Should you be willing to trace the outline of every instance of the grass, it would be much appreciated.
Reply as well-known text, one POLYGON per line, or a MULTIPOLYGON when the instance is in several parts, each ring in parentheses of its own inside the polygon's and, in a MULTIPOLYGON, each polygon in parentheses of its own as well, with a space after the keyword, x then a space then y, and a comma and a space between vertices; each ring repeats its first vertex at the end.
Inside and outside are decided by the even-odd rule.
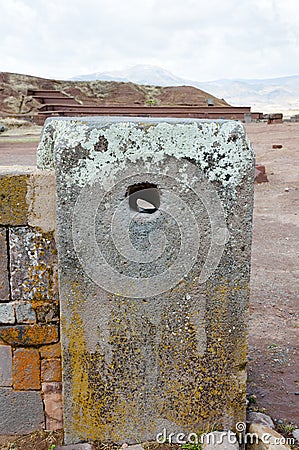
POLYGON ((62 445, 63 441, 63 430, 51 431, 38 430, 28 435, 22 436, 15 438, 11 438, 4 444, 0 445, 0 450, 54 450, 56 446, 62 445))

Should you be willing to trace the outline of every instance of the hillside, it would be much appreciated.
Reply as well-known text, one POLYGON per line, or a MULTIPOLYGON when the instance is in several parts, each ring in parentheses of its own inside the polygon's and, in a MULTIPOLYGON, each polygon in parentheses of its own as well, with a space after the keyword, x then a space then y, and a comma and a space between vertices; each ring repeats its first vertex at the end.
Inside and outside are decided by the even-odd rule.
POLYGON ((141 64, 122 70, 106 72, 98 72, 74 77, 73 80, 93 80, 98 79, 110 81, 121 81, 126 82, 130 81, 139 84, 147 84, 165 86, 175 86, 184 85, 193 86, 205 91, 212 93, 216 97, 224 97, 231 105, 238 106, 244 106, 249 105, 255 110, 260 110, 268 113, 283 112, 290 116, 299 112, 299 75, 287 76, 278 78, 262 79, 220 79, 212 81, 197 81, 179 77, 160 67, 148 65, 142 65, 141 64))
POLYGON ((144 106, 148 105, 167 106, 207 106, 208 99, 214 99, 214 106, 229 106, 227 102, 195 87, 191 86, 181 86, 163 87, 143 85, 139 85, 129 82, 99 81, 72 81, 54 80, 19 74, 4 72, 0 72, 0 115, 4 116, 8 114, 26 114, 31 115, 35 113, 41 104, 27 94, 27 89, 38 90, 59 90, 75 98, 79 103, 89 105, 111 105, 144 106))

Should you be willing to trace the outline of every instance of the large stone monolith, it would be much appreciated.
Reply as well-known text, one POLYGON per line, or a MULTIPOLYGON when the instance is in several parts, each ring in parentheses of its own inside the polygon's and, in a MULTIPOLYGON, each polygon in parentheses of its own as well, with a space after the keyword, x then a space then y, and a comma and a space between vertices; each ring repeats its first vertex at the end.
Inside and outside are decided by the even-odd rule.
POLYGON ((194 433, 218 425, 219 429, 233 429, 236 422, 245 421, 246 365, 246 329, 249 288, 251 230, 253 199, 254 158, 241 122, 168 119, 110 118, 50 119, 45 125, 38 155, 39 167, 48 170, 55 169, 57 189, 57 221, 61 315, 61 335, 63 351, 64 421, 66 443, 94 440, 132 443, 152 440, 164 433, 194 433))

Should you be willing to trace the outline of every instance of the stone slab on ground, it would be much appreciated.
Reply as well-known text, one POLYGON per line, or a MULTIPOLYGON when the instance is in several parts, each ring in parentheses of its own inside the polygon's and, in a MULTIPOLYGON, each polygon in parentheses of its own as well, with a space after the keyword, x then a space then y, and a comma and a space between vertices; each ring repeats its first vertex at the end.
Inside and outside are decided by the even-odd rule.
POLYGON ((204 437, 202 445, 202 450, 239 450, 239 446, 238 439, 235 433, 229 432, 214 431, 214 432, 209 433, 204 437))
POLYGON ((94 448, 91 444, 87 443, 80 443, 78 444, 73 444, 56 447, 55 446, 55 450, 94 450, 94 448))
POLYGON ((123 444, 121 448, 121 449, 128 450, 145 450, 143 446, 139 444, 131 445, 123 444))
POLYGON ((296 428, 292 433, 292 434, 297 441, 299 442, 299 428, 296 428))
POLYGON ((0 423, 0 434, 18 434, 18 435, 31 433, 31 432, 41 428, 44 426, 44 415, 42 398, 40 392, 34 391, 14 391, 10 388, 1 387, 0 392, 1 418, 0 423))
POLYGON ((247 424, 255 423, 259 423, 263 425, 267 426, 273 429, 275 428, 275 426, 270 416, 260 412, 251 411, 249 412, 248 413, 246 419, 247 424))
POLYGON ((252 434, 252 441, 248 440, 246 448, 248 450, 291 450, 290 446, 286 444, 286 438, 280 434, 276 431, 269 427, 260 423, 252 423, 249 427, 249 439, 252 434))

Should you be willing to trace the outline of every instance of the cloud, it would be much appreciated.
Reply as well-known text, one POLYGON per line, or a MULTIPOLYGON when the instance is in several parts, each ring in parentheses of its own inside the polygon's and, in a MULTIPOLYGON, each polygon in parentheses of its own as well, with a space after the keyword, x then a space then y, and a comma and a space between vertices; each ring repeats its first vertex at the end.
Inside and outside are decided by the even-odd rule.
POLYGON ((78 74, 119 68, 140 63, 159 65, 185 78, 203 80, 229 77, 266 77, 299 73, 298 65, 299 17, 297 0, 248 0, 244 2, 237 0, 142 0, 129 0, 125 2, 117 0, 11 0, 2 4, 0 34, 1 70, 28 73, 51 77, 69 77, 78 74))

